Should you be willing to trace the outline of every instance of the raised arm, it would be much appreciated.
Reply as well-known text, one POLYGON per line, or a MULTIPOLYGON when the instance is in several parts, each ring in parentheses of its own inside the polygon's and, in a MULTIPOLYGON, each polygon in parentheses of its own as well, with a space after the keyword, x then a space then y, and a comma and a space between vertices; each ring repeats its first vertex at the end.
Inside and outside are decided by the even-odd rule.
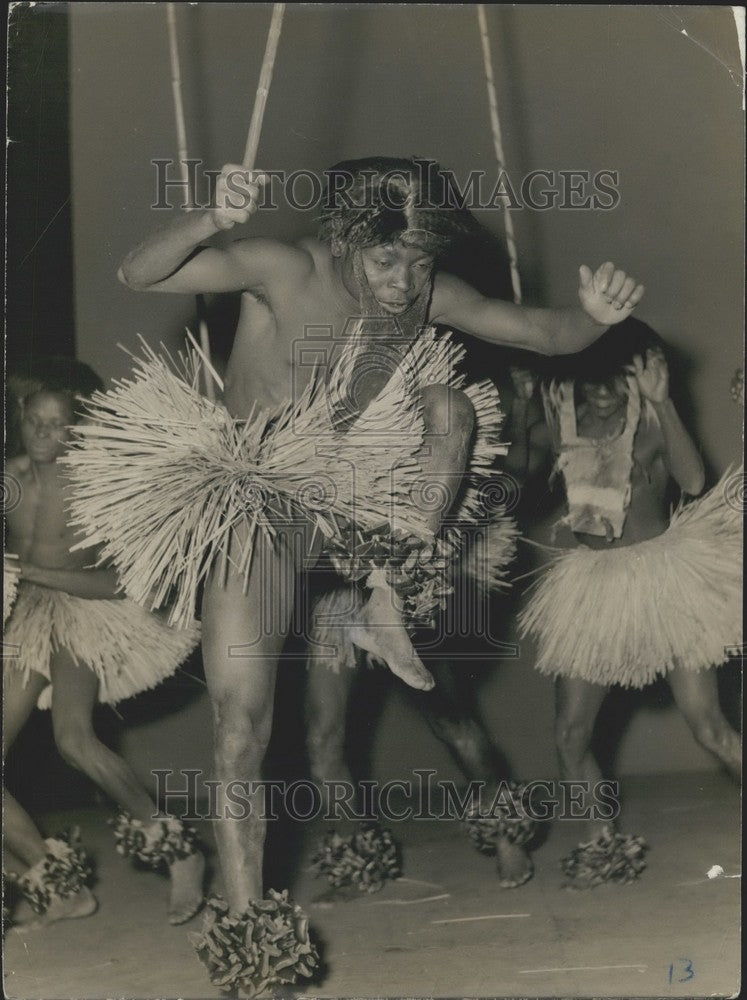
POLYGON ((279 274, 287 273, 289 268, 308 266, 303 251, 276 240, 257 238, 239 240, 224 249, 201 245, 214 235, 246 221, 256 210, 264 175, 253 175, 237 165, 226 165, 216 184, 215 208, 185 214, 148 238, 126 256, 118 272, 119 280, 135 290, 194 294, 206 292, 225 292, 249 289, 261 290, 279 274))
POLYGON ((641 396, 649 401, 657 414, 662 434, 662 448, 664 459, 670 474, 685 493, 696 496, 703 490, 705 479, 703 462, 695 443, 680 419, 669 393, 668 366, 662 353, 657 350, 648 350, 645 361, 639 355, 634 358, 632 372, 636 378, 641 396))
POLYGON ((451 326, 484 340, 530 350, 547 355, 575 353, 590 345, 610 326, 622 321, 630 314, 643 296, 644 288, 608 261, 592 273, 585 265, 580 268, 579 306, 557 309, 533 308, 485 297, 460 279, 445 273, 438 273, 434 287, 432 321, 443 325, 451 326))

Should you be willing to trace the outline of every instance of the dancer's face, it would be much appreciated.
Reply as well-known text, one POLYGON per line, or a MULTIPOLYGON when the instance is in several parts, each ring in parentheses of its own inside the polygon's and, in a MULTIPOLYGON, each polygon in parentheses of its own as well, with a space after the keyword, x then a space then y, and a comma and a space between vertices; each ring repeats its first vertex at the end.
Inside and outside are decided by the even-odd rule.
POLYGON ((434 257, 415 247, 408 247, 398 243, 362 249, 361 258, 365 274, 372 293, 381 307, 388 313, 395 316, 404 313, 416 300, 430 279, 434 264, 434 257))
POLYGON ((582 396, 597 417, 604 420, 616 415, 622 410, 626 403, 628 394, 627 384, 624 378, 620 376, 603 382, 581 382, 581 388, 582 396))
POLYGON ((38 463, 52 463, 65 452, 70 436, 69 426, 74 422, 73 408, 69 399, 65 394, 58 393, 38 392, 24 402, 21 428, 21 436, 24 450, 31 460, 38 463))

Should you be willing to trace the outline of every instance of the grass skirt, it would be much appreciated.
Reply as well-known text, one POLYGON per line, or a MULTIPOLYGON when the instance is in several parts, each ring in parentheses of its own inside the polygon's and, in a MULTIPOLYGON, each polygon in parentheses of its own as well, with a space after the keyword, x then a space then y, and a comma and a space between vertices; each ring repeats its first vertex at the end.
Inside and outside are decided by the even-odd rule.
MULTIPOLYGON (((499 440, 503 417, 498 394, 492 383, 478 383, 464 388, 475 409, 475 430, 473 446, 465 476, 466 486, 455 508, 448 515, 448 526, 437 542, 436 553, 442 567, 435 587, 443 596, 440 603, 443 608, 447 594, 482 596, 507 587, 509 567, 515 557, 518 527, 506 510, 506 496, 500 480, 491 479, 488 474, 496 457, 506 452, 507 446, 499 440)), ((313 603, 308 628, 308 664, 320 663, 337 674, 341 668, 354 669, 358 664, 356 650, 349 636, 349 630, 363 621, 363 594, 353 583, 339 581, 325 590, 313 603)))
MULTIPOLYGON (((465 378, 454 373, 463 349, 428 329, 416 340, 377 398, 340 433, 335 415, 345 412, 354 359, 363 342, 352 336, 334 375, 327 380, 318 371, 300 398, 274 410, 254 410, 246 420, 234 420, 223 406, 212 404, 199 393, 200 364, 196 354, 164 359, 146 347, 144 358, 136 359, 133 377, 117 382, 113 390, 95 394, 87 408, 89 421, 75 426, 76 443, 62 460, 73 478, 71 516, 83 539, 76 547, 100 546, 100 560, 114 563, 127 595, 150 610, 171 603, 170 623, 187 626, 193 618, 198 588, 220 556, 223 568, 229 556, 238 572, 248 578, 257 532, 275 539, 279 523, 299 514, 329 539, 339 536, 341 522, 375 529, 386 521, 393 529, 432 540, 424 515, 409 498, 421 471, 415 457, 424 435, 420 388, 440 384, 461 388, 465 378), (240 543, 235 527, 245 529, 240 543)), ((475 454, 474 467, 487 469, 499 445, 500 416, 497 411, 475 454)), ((487 408, 489 382, 470 390, 474 405, 487 408)), ((477 486, 469 481, 461 503, 469 509, 479 503, 477 486)))
MULTIPOLYGON (((32 670, 50 679, 50 659, 57 650, 65 649, 80 666, 92 670, 99 680, 99 702, 114 704, 142 691, 152 688, 174 673, 200 640, 198 626, 183 630, 171 629, 157 616, 147 612, 129 599, 91 600, 75 597, 63 592, 22 582, 4 636, 5 644, 4 669, 22 671, 25 684, 32 670)), ((52 683, 42 691, 37 704, 42 709, 51 707, 52 683)))
POLYGON ((736 478, 732 470, 705 496, 675 511, 668 529, 658 537, 634 545, 603 551, 582 547, 562 553, 545 572, 520 619, 521 636, 531 635, 538 643, 537 669, 542 673, 581 678, 596 684, 642 688, 677 667, 693 671, 720 665, 727 657, 726 647, 742 643, 742 505, 727 492, 736 478))
POLYGON ((7 621, 13 606, 16 597, 19 579, 19 572, 18 558, 14 554, 4 553, 3 567, 4 571, 3 588, 3 625, 7 621))

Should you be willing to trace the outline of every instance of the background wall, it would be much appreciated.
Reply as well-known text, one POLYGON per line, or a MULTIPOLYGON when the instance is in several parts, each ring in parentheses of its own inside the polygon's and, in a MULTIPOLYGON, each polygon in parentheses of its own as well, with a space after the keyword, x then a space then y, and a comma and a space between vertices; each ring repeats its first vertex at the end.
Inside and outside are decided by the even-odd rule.
POLYGON ((20 371, 37 355, 73 355, 74 349, 70 183, 68 52, 68 18, 65 4, 46 4, 43 14, 39 6, 16 5, 8 24, 7 135, 7 239, 5 312, 6 328, 6 363, 9 370, 20 371))
MULTIPOLYGON (((743 122, 738 47, 731 9, 582 6, 488 7, 509 174, 517 186, 528 170, 618 170, 620 201, 614 211, 521 210, 514 213, 527 299, 560 305, 574 302, 578 265, 612 259, 642 278, 648 289, 640 314, 686 355, 691 365, 694 429, 716 473, 741 453, 741 415, 728 396, 729 379, 742 360, 743 300, 743 122)), ((432 155, 464 177, 475 168, 495 173, 475 11, 465 7, 291 5, 287 12, 259 153, 262 168, 320 170, 339 159, 379 153, 432 155)), ((157 4, 71 4, 72 182, 78 354, 107 377, 125 374, 128 360, 114 345, 119 341, 133 349, 137 332, 153 343, 178 339, 194 311, 191 298, 132 293, 116 283, 116 267, 126 252, 167 217, 149 207, 156 200, 153 159, 175 157, 177 148, 170 85, 165 10, 157 4)), ((178 8, 189 152, 212 168, 241 158, 270 14, 269 6, 202 3, 178 8)), ((494 663, 483 670, 480 703, 488 727, 498 735, 518 773, 536 776, 554 773, 551 683, 531 670, 532 650, 525 647, 519 660, 494 663)), ((713 767, 693 743, 661 688, 639 701, 621 699, 623 732, 616 766, 621 772, 713 767)), ((128 722, 124 745, 143 773, 165 761, 202 764, 209 758, 209 721, 205 697, 193 698, 163 721, 128 722)), ((456 778, 451 763, 399 691, 392 692, 375 733, 372 762, 375 775, 388 778, 428 765, 456 778)), ((314 230, 314 213, 281 209, 255 216, 251 232, 293 238, 314 230)), ((481 217, 494 232, 502 232, 502 213, 492 210, 481 217)))

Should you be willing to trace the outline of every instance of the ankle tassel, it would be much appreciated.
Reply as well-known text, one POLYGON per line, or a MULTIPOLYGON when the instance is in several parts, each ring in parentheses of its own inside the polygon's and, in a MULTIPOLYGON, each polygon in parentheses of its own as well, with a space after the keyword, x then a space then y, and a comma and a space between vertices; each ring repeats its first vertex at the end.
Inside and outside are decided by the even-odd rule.
POLYGON ((69 898, 93 880, 93 865, 89 856, 79 844, 79 835, 77 831, 44 840, 47 850, 45 857, 17 879, 18 885, 24 896, 37 914, 43 914, 53 900, 69 898))
POLYGON ((198 849, 198 839, 196 830, 175 817, 165 816, 146 824, 123 811, 110 821, 115 837, 117 853, 126 858, 131 858, 154 870, 197 853, 198 849))

